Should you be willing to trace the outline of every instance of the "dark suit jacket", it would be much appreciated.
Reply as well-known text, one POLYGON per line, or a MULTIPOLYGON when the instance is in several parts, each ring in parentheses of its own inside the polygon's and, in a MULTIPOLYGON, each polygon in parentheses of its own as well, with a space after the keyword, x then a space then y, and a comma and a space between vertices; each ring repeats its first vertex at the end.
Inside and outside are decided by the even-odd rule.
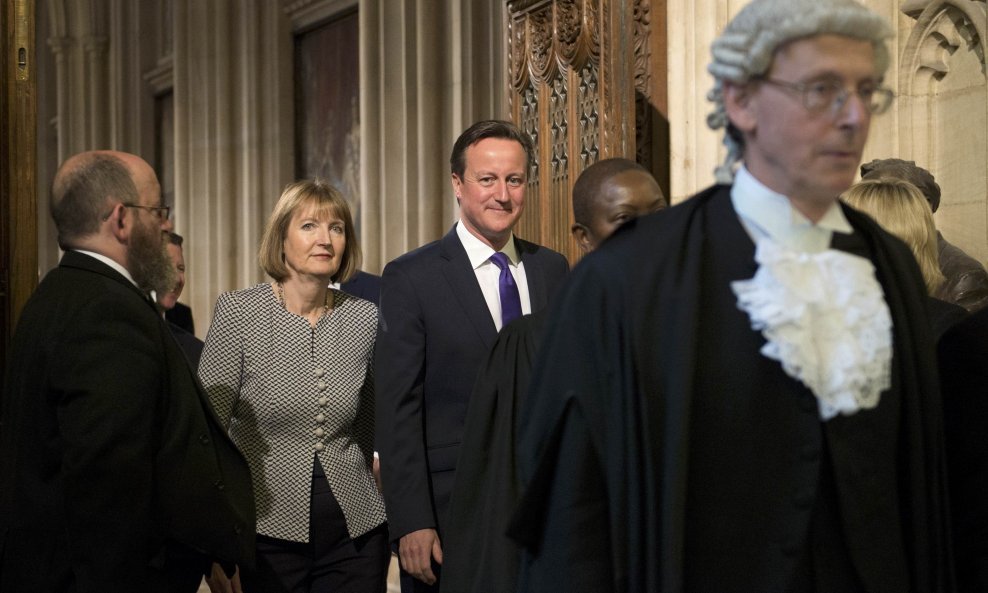
POLYGON ((199 363, 204 347, 204 342, 191 333, 171 322, 166 322, 174 338, 181 348, 194 371, 198 369, 199 363))
POLYGON ((191 308, 181 303, 177 302, 173 308, 165 312, 165 319, 175 325, 187 332, 194 335, 195 333, 194 323, 191 308))
POLYGON ((39 286, 24 309, 14 337, 0 417, 0 591, 89 592, 196 591, 205 554, 228 563, 253 563, 254 506, 248 467, 211 410, 194 373, 154 306, 125 278, 105 264, 85 254, 69 251, 39 286))
POLYGON ((345 283, 341 284, 340 289, 347 293, 369 301, 376 305, 380 304, 381 277, 358 270, 350 280, 345 283))
MULTIPOLYGON (((435 528, 442 534, 469 398, 480 368, 497 336, 496 327, 468 258, 454 228, 441 239, 402 256, 387 265, 383 274, 378 338, 375 363, 377 396, 377 439, 390 531, 393 540, 418 529, 435 528)), ((554 251, 516 238, 516 245, 525 269, 533 312, 542 309, 562 282, 569 267, 564 257, 554 251)))

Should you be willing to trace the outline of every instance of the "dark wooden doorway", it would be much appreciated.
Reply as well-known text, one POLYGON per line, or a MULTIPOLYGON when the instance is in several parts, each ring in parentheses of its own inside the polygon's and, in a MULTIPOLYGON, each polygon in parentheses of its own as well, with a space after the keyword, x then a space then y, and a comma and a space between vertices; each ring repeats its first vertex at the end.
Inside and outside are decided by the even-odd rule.
POLYGON ((537 165, 529 184, 526 212, 517 229, 519 235, 563 253, 575 264, 580 252, 570 233, 572 187, 580 172, 602 158, 622 157, 637 161, 651 171, 668 197, 669 193, 669 141, 667 113, 666 0, 508 0, 509 81, 512 119, 535 139, 537 165))
POLYGON ((0 50, 0 69, 3 73, 0 94, 0 217, 0 375, 5 373, 8 350, 12 333, 20 311, 37 284, 37 223, 36 128, 35 13, 35 0, 3 0, 1 14, 3 35, 0 50))

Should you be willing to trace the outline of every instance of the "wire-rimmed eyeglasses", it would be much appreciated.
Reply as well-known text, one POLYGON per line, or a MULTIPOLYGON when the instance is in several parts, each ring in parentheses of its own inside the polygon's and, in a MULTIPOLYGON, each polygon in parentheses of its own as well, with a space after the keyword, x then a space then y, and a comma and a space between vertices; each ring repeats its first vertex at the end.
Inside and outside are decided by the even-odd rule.
POLYGON ((169 219, 171 207, 169 206, 146 206, 128 203, 121 203, 124 207, 141 209, 149 211, 155 214, 161 222, 169 219))
POLYGON ((856 94, 863 104, 871 114, 878 115, 888 110, 894 98, 894 93, 891 89, 875 84, 866 84, 854 90, 849 90, 840 82, 836 80, 823 80, 804 83, 797 83, 760 77, 759 81, 776 87, 796 93, 801 97, 803 105, 808 111, 816 113, 828 111, 834 116, 843 108, 852 93, 856 94))

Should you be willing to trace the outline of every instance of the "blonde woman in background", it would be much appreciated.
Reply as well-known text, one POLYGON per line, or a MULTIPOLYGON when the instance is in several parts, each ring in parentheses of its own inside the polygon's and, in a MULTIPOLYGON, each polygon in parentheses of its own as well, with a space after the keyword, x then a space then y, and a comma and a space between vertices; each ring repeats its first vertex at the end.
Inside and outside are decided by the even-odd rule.
POLYGON ((914 254, 923 277, 927 293, 930 297, 928 305, 930 321, 937 339, 952 325, 967 314, 962 307, 943 301, 941 291, 945 279, 938 262, 937 234, 931 210, 920 190, 910 182, 893 178, 863 180, 848 189, 841 197, 847 204, 873 217, 884 229, 904 242, 914 254))
MULTIPOLYGON (((346 282, 361 265, 349 207, 339 191, 321 180, 299 181, 286 187, 267 223, 259 252, 260 265, 273 281, 219 296, 198 371, 215 410, 250 465, 257 512, 257 570, 241 574, 245 593, 328 593, 340 591, 384 592, 389 559, 384 503, 373 476, 374 386, 372 365, 378 319, 377 306, 367 301, 327 287, 333 282, 346 282)), ((210 584, 213 592, 239 590, 214 568, 210 584)))

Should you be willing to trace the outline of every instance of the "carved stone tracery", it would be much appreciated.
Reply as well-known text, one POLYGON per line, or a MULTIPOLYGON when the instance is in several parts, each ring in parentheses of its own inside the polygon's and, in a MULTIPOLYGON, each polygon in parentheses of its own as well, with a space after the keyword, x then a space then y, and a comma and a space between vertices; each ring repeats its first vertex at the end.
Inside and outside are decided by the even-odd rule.
POLYGON ((974 52, 981 63, 982 73, 986 72, 985 54, 988 47, 988 19, 986 15, 986 2, 982 0, 927 0, 923 2, 911 2, 904 4, 901 11, 917 20, 916 26, 907 42, 903 62, 909 93, 924 94, 932 79, 941 80, 947 73, 948 56, 963 46, 974 52))
POLYGON ((964 118, 966 130, 976 130, 984 119, 984 104, 988 99, 986 59, 988 52, 988 7, 985 0, 908 0, 901 5, 901 11, 916 21, 902 53, 899 69, 899 116, 903 156, 929 168, 937 176, 946 197, 937 214, 937 225, 961 247, 976 258, 984 259, 988 253, 984 230, 988 220, 977 215, 979 211, 984 215, 986 189, 984 177, 975 175, 961 182, 956 172, 976 170, 983 167, 988 149, 984 132, 967 134, 962 141, 942 134, 943 122, 958 117, 964 118), (970 77, 979 65, 981 76, 970 77))

